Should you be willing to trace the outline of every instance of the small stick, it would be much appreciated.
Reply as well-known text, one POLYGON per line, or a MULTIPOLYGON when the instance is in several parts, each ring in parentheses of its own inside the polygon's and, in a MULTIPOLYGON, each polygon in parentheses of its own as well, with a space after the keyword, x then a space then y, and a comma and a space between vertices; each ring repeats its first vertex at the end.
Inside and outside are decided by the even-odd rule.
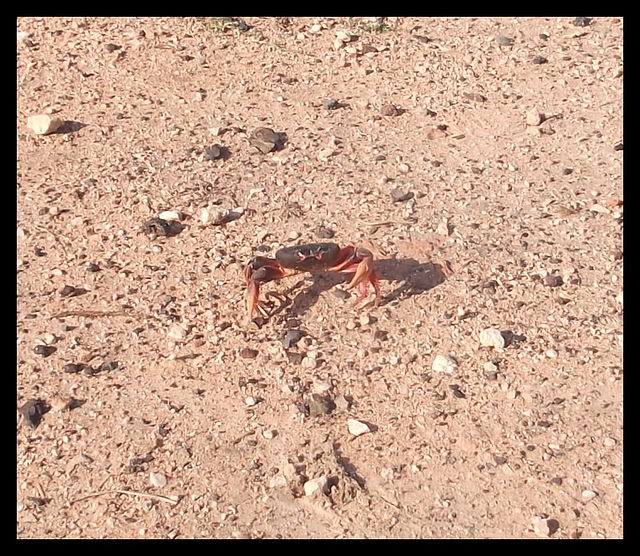
POLYGON ((51 318, 61 318, 71 316, 95 317, 106 316, 131 316, 136 314, 134 313, 123 311, 106 311, 84 310, 69 310, 71 311, 66 311, 52 315, 51 314, 51 318))
POLYGON ((107 490, 94 492, 72 501, 71 504, 88 499, 89 498, 100 496, 106 494, 114 493, 125 494, 140 497, 145 497, 169 503, 175 506, 180 500, 180 498, 173 496, 169 497, 147 493, 120 489, 114 489, 112 490, 107 490))

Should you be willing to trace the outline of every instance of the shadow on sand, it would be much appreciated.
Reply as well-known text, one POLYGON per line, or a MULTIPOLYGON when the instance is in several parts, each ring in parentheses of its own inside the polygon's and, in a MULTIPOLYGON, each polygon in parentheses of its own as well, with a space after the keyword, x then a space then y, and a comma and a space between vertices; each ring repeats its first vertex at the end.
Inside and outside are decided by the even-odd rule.
MULTIPOLYGON (((421 263, 413 259, 383 259, 374 261, 374 269, 381 283, 382 298, 378 306, 383 306, 394 300, 423 294, 445 281, 452 271, 443 264, 432 262, 421 263), (385 294, 385 282, 399 282, 395 289, 385 294)), ((267 294, 278 298, 282 304, 271 312, 270 317, 282 312, 289 306, 287 317, 297 317, 303 315, 311 306, 315 304, 322 293, 332 290, 335 286, 349 281, 353 275, 336 273, 318 273, 301 279, 284 292, 267 294), (312 283, 310 287, 304 287, 310 277, 312 283), (291 298, 292 293, 296 296, 291 298)), ((333 292, 336 296, 346 298, 355 296, 336 288, 333 292)), ((368 306, 371 302, 371 286, 369 300, 363 307, 368 306)))

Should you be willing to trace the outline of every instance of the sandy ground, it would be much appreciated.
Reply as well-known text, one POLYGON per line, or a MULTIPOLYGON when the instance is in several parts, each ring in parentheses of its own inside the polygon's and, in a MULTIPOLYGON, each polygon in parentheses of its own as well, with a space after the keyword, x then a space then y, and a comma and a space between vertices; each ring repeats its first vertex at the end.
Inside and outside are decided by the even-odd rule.
POLYGON ((622 292, 623 288, 622 105, 622 19, 610 18, 390 18, 102 19, 24 18, 17 21, 17 534, 19 538, 620 538, 623 534, 622 292), (329 241, 372 249, 383 298, 379 306, 355 307, 341 288, 350 277, 336 274, 302 275, 262 286, 268 316, 246 324, 242 267, 255 255, 271 256, 282 246, 329 241), (248 139, 260 125, 287 135, 281 149, 263 154, 248 139), (36 136, 27 126, 27 117, 46 113, 64 121, 57 133, 36 136), (173 235, 152 234, 145 223, 167 211, 178 212, 173 235), (351 419, 365 425, 364 435, 350 433, 351 419), (217 226, 214 220, 234 208, 233 216, 217 226))

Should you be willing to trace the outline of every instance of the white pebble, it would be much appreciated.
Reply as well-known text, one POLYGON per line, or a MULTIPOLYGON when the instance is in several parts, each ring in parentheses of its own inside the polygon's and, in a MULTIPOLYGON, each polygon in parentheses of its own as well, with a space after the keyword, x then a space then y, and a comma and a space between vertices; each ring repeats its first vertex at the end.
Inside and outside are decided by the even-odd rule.
POLYGON ((505 344, 505 339, 500 330, 493 328, 486 328, 480 332, 479 338, 481 345, 495 348, 496 349, 500 349, 504 348, 505 344))
POLYGON ((151 485, 158 488, 161 488, 167 485, 167 480, 166 476, 162 473, 151 472, 149 477, 151 485))
POLYGON ((597 492, 587 489, 582 491, 581 495, 583 500, 587 501, 591 500, 597 496, 597 492))
POLYGON ((348 427, 349 433, 357 437, 363 434, 370 432, 369 426, 364 423, 354 419, 348 419, 348 427))
POLYGON ((63 121, 58 117, 47 115, 36 115, 28 117, 27 125, 36 135, 44 135, 53 133, 62 125, 63 121))
POLYGON ((432 370, 439 372, 443 372, 451 374, 458 368, 458 364, 456 360, 451 357, 438 354, 435 358, 432 364, 432 370))
POLYGON ((549 358, 556 358, 558 357, 558 353, 556 350, 552 349, 548 349, 545 353, 545 355, 549 358))
POLYGON ((249 396, 244 399, 246 405, 251 407, 257 404, 259 400, 257 398, 250 396, 249 396))
POLYGON ((169 210, 171 211, 165 211, 159 214, 159 218, 164 220, 171 221, 178 221, 183 219, 183 215, 181 212, 177 211, 169 210))
POLYGON ((492 361, 488 361, 483 364, 483 368, 485 372, 490 373, 497 372, 498 368, 492 361))
POLYGON ((169 339, 177 341, 181 341, 185 339, 187 335, 187 329, 182 324, 178 323, 173 323, 169 328, 167 335, 169 339))
POLYGON ((533 521, 534 530, 537 535, 541 537, 549 537, 555 533, 558 528, 558 520, 535 516, 532 521, 533 521))
POLYGON ((305 482, 303 487, 306 496, 312 496, 320 494, 324 494, 328 492, 328 481, 327 477, 323 476, 313 479, 311 479, 305 482))

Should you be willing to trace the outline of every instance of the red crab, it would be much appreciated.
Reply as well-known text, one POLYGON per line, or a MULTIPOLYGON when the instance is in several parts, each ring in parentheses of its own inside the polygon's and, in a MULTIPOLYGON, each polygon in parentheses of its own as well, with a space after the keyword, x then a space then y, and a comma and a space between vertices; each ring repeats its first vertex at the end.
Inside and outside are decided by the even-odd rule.
POLYGON ((338 272, 355 274, 345 289, 350 289, 358 286, 358 296, 356 304, 366 298, 369 282, 375 290, 375 305, 380 301, 380 292, 379 281, 373 269, 373 254, 367 249, 360 247, 348 246, 341 249, 336 243, 314 243, 284 248, 275 253, 275 259, 267 257, 257 256, 251 259, 244 268, 243 275, 246 282, 246 299, 248 318, 250 322, 256 309, 264 310, 260 307, 259 298, 260 284, 305 272, 317 273, 322 272, 338 272))

